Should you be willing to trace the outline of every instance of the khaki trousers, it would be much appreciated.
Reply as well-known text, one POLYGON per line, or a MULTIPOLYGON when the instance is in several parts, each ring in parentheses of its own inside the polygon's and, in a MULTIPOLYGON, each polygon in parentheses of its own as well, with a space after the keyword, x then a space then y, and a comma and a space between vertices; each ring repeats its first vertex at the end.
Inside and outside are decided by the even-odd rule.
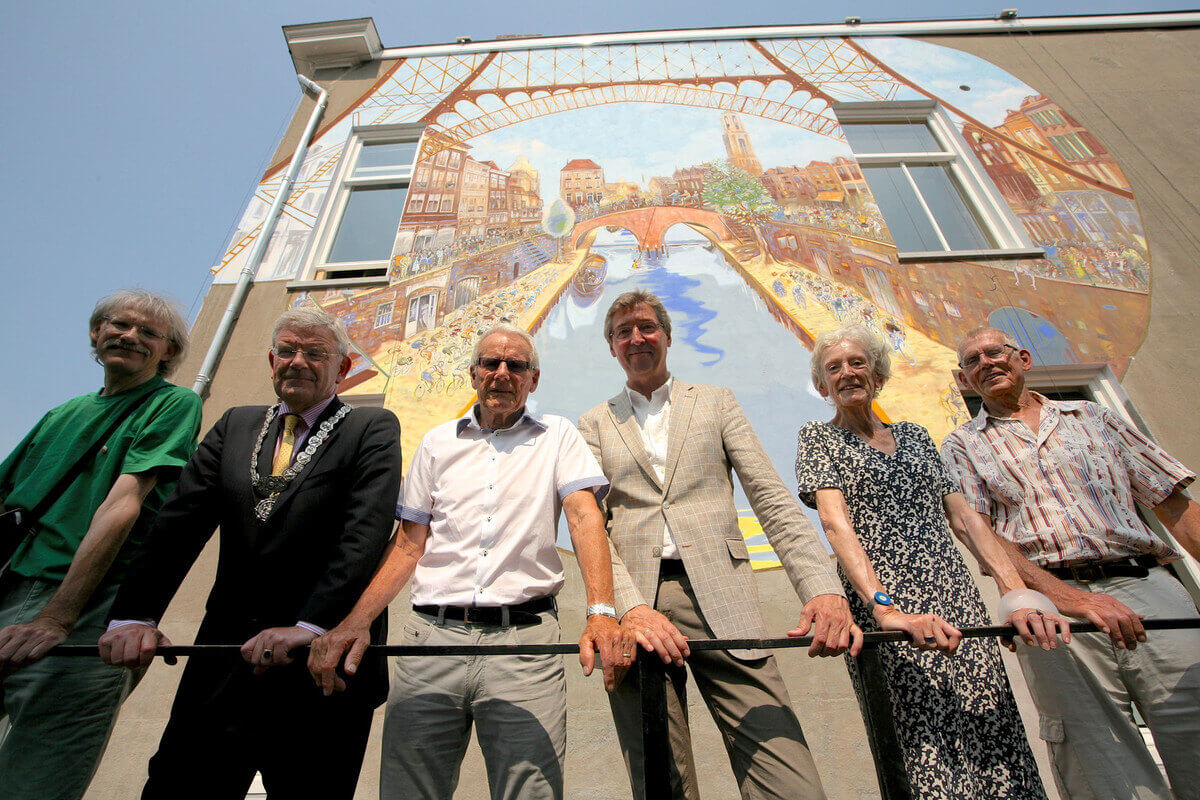
MULTIPOLYGON (((492 800, 562 800, 566 734, 566 688, 562 657, 557 655, 516 655, 508 656, 415 656, 395 658, 383 732, 380 800, 452 800, 462 761, 474 723, 484 758, 492 800)), ((446 621, 439 625, 434 617, 413 612, 403 626, 402 645, 487 645, 558 644, 560 636, 556 611, 541 612, 541 624, 504 627, 471 625, 446 621)))
MULTIPOLYGON (((1048 652, 1018 644, 1018 658, 1039 713, 1041 738, 1047 742, 1059 794, 1072 800, 1200 799, 1200 630, 1148 631, 1148 640, 1131 652, 1114 647, 1105 634, 1077 634, 1070 645, 1048 652), (1132 717, 1131 707, 1135 704, 1150 729, 1174 791, 1174 796, 1153 760, 1132 717)), ((1181 584, 1163 568, 1154 568, 1146 578, 1112 578, 1088 583, 1068 582, 1081 590, 1110 595, 1147 618, 1195 617, 1198 612, 1181 584)))
MULTIPOLYGON (((743 800, 821 800, 825 797, 816 768, 773 656, 741 662, 724 651, 695 651, 687 661, 699 689, 721 733, 743 800)), ((673 797, 679 800, 697 800, 699 796, 687 717, 686 676, 683 668, 669 667, 666 687, 670 746, 675 760, 670 766, 673 797)), ((610 695, 610 703, 635 798, 642 798, 644 791, 641 700, 636 671, 630 671, 618 689, 610 695)), ((716 638, 703 618, 687 577, 661 579, 655 606, 689 639, 716 638)), ((640 658, 653 657, 641 652, 640 658)))

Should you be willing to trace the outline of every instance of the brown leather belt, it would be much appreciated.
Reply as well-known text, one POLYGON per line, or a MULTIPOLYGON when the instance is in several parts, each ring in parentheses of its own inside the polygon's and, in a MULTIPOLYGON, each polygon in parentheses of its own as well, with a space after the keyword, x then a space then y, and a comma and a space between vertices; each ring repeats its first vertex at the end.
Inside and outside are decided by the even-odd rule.
POLYGON ((1108 578, 1121 577, 1144 578, 1148 576, 1150 569, 1160 565, 1156 556, 1143 555, 1118 560, 1087 562, 1061 566, 1046 567, 1047 571, 1061 579, 1086 583, 1108 578))
POLYGON ((538 614, 556 608, 556 602, 553 596, 540 597, 519 604, 503 607, 414 605, 413 611, 450 622, 489 626, 505 626, 505 616, 507 611, 507 624, 511 626, 539 624, 541 620, 538 614))

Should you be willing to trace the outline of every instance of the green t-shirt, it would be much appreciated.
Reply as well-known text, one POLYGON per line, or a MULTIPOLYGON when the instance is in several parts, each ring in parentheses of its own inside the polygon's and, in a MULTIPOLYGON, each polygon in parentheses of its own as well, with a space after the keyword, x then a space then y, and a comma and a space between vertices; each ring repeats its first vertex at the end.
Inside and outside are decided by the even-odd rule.
POLYGON ((169 384, 158 375, 142 385, 114 395, 102 395, 97 392, 79 396, 48 412, 0 466, 0 495, 6 508, 35 508, 95 439, 121 415, 128 414, 97 454, 37 522, 37 534, 18 549, 12 560, 12 571, 26 577, 62 581, 94 515, 119 476, 161 469, 156 485, 147 496, 139 516, 106 580, 119 580, 131 556, 178 479, 180 470, 196 448, 203 404, 195 392, 169 384), (141 405, 129 414, 130 406, 141 405))

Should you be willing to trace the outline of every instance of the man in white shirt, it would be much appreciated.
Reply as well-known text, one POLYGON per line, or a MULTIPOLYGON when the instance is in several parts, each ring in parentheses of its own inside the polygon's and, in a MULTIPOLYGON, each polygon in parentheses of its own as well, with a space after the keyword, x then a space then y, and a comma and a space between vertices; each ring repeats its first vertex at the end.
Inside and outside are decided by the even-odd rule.
MULTIPOLYGON (((590 675, 599 648, 606 687, 611 692, 633 660, 636 642, 616 624, 610 556, 598 501, 609 485, 579 432, 563 417, 531 415, 524 404, 540 378, 535 342, 524 330, 502 323, 484 332, 477 343, 469 372, 479 400, 465 416, 435 427, 421 440, 403 486, 400 530, 370 585, 343 623, 313 643, 309 669, 327 694, 342 687, 335 668, 346 652, 345 672, 353 674, 368 642, 367 627, 411 578, 413 611, 404 626, 401 643, 413 645, 510 645, 558 643, 560 634, 554 597, 565 581, 555 539, 559 512, 564 509, 589 601, 587 627, 580 641, 580 662, 590 675)), ((561 659, 553 655, 407 657, 396 659, 385 720, 380 798, 451 798, 473 721, 477 727, 493 799, 562 798, 565 749, 565 677, 561 659)))

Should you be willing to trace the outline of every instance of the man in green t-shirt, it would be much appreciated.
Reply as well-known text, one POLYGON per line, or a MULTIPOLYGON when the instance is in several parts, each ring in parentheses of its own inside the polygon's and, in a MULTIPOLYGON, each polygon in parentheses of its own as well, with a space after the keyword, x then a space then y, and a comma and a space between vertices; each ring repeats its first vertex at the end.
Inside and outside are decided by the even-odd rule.
POLYGON ((140 675, 90 658, 42 658, 58 643, 93 645, 104 629, 108 611, 129 560, 195 449, 201 418, 201 400, 195 393, 165 381, 179 363, 187 346, 186 322, 169 302, 144 291, 122 291, 100 300, 92 314, 88 328, 95 357, 104 369, 103 389, 73 399, 47 413, 0 466, 0 501, 5 509, 37 509, 49 498, 50 504, 27 529, 34 531, 18 548, 0 582, 0 798, 50 800, 82 797, 99 763, 120 705, 140 675), (111 430, 98 452, 81 467, 64 490, 58 485, 97 440, 111 430))

